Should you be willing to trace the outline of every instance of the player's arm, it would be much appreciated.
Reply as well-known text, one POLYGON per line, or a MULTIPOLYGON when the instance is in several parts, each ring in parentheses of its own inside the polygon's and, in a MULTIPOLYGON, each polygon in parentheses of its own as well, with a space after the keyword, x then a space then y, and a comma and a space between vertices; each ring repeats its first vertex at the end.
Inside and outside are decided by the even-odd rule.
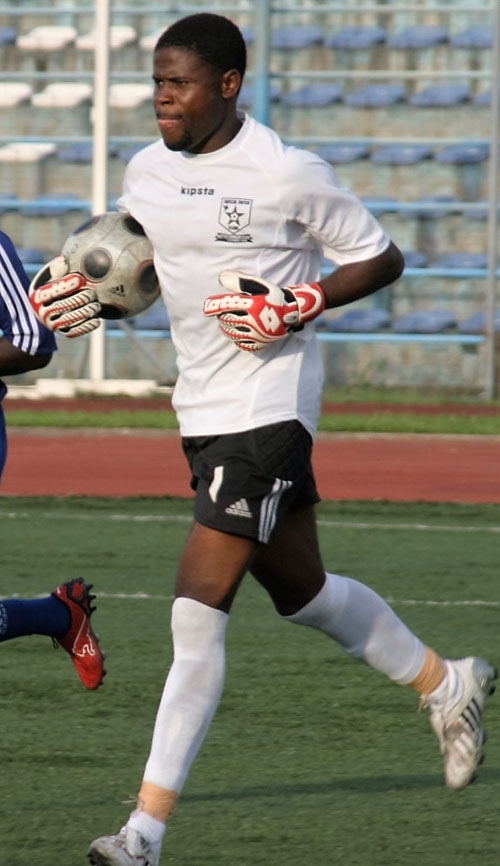
POLYGON ((395 281, 401 274, 404 268, 404 257, 394 242, 390 242, 388 247, 380 254, 367 260, 346 264, 339 267, 330 275, 321 279, 319 284, 324 294, 326 308, 334 308, 356 301, 373 293, 395 281))
POLYGON ((255 352, 272 342, 285 338, 290 331, 301 329, 305 323, 317 317, 327 308, 342 306, 371 294, 398 278, 404 268, 404 258, 392 241, 382 253, 367 260, 339 266, 334 272, 317 283, 309 283, 280 287, 266 280, 237 271, 223 271, 219 276, 220 283, 229 293, 211 296, 204 302, 204 313, 208 316, 216 316, 222 333, 242 350, 255 352))
POLYGON ((0 337, 0 376, 17 375, 28 371, 45 367, 51 359, 53 353, 37 354, 30 354, 13 345, 6 337, 0 337))
POLYGON ((76 337, 90 332, 100 326, 99 315, 101 308, 94 290, 87 284, 84 275, 70 272, 65 257, 61 255, 55 257, 36 274, 29 287, 29 298, 38 320, 50 330, 70 338, 76 337))

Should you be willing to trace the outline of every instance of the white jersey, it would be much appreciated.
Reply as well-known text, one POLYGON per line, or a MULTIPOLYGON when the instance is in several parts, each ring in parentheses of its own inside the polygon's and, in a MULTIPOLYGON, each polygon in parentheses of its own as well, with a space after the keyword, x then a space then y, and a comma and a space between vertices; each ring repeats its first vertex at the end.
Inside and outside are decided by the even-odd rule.
POLYGON ((285 145, 272 130, 247 116, 238 134, 225 147, 205 155, 169 151, 161 139, 136 154, 127 167, 119 209, 128 211, 142 224, 154 247, 156 268, 171 323, 171 332, 177 355, 178 375, 173 401, 183 437, 238 432, 276 422, 297 419, 314 435, 320 411, 323 377, 322 360, 312 323, 255 353, 241 351, 220 332, 216 319, 203 316, 203 304, 207 296, 223 292, 217 278, 223 269, 236 269, 265 278, 281 286, 318 281, 322 255, 339 265, 371 258, 381 253, 390 243, 382 228, 356 197, 338 187, 332 168, 315 154, 285 145))

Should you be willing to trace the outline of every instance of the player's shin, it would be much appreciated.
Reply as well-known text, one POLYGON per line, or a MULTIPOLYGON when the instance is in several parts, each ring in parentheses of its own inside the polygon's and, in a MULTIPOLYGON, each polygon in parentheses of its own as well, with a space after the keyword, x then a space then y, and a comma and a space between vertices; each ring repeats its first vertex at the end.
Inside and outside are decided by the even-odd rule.
POLYGON ((142 832, 141 827, 147 824, 151 832, 151 822, 140 816, 141 812, 164 825, 174 808, 192 763, 196 757, 217 707, 222 692, 225 675, 225 634, 228 617, 225 613, 188 598, 177 598, 172 609, 172 633, 174 649, 174 659, 166 681, 155 724, 150 754, 147 762, 136 811, 129 820, 142 832))
POLYGON ((303 608, 293 615, 285 617, 291 622, 319 629, 337 641, 350 655, 363 660, 373 668, 385 674, 391 679, 402 684, 411 682, 420 674, 426 658, 426 647, 406 626, 384 600, 369 587, 355 580, 333 574, 326 574, 325 583, 319 593, 303 608))

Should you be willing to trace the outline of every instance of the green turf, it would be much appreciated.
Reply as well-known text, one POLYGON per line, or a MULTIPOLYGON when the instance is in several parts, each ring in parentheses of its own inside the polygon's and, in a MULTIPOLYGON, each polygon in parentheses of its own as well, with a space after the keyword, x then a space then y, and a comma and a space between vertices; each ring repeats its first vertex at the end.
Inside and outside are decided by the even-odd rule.
MULTIPOLYGON (((345 412, 338 413, 334 411, 322 413, 319 423, 319 430, 323 432, 414 433, 480 435, 500 435, 500 415, 469 415, 446 413, 431 414, 406 412, 374 411, 369 413, 345 412)), ((146 429, 177 429, 178 425, 174 413, 166 410, 122 410, 110 409, 109 411, 51 410, 23 410, 7 411, 8 425, 22 428, 39 427, 80 429, 85 428, 111 429, 115 428, 146 429)))
MULTIPOLYGON (((307 864, 354 866, 445 866, 456 863, 498 864, 496 831, 500 783, 500 729, 495 698, 486 710, 489 733, 487 761, 476 784, 458 794, 443 788, 439 753, 425 713, 418 714, 416 696, 345 656, 337 646, 318 633, 295 627, 276 617, 263 591, 247 578, 236 601, 228 629, 228 673, 222 702, 167 834, 162 864, 180 866, 303 866, 307 864)), ((63 650, 53 651, 49 639, 35 636, 1 646, 2 783, 0 801, 1 862, 13 866, 83 866, 88 842, 96 835, 118 830, 131 808, 148 751, 154 716, 171 654, 168 623, 175 565, 189 525, 191 504, 171 499, 5 499, 0 500, 2 532, 2 594, 28 597, 48 590, 59 581, 80 574, 94 580, 99 599, 95 623, 108 657, 105 687, 89 694, 80 685, 63 650)), ((500 507, 350 503, 323 503, 318 510, 321 541, 327 568, 365 580, 394 603, 395 609, 422 638, 447 655, 481 653, 498 664, 500 507)))

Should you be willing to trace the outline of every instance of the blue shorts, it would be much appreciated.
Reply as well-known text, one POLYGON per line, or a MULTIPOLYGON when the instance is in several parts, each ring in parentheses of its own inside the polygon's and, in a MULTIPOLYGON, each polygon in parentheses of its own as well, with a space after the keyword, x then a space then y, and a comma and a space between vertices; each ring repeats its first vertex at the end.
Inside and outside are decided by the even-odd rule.
POLYGON ((311 464, 312 438, 299 421, 293 420, 269 425, 240 433, 201 437, 183 437, 182 445, 192 473, 191 486, 195 493, 195 519, 201 524, 222 532, 254 539, 263 543, 267 543, 278 518, 290 510, 313 505, 320 501, 311 464))

